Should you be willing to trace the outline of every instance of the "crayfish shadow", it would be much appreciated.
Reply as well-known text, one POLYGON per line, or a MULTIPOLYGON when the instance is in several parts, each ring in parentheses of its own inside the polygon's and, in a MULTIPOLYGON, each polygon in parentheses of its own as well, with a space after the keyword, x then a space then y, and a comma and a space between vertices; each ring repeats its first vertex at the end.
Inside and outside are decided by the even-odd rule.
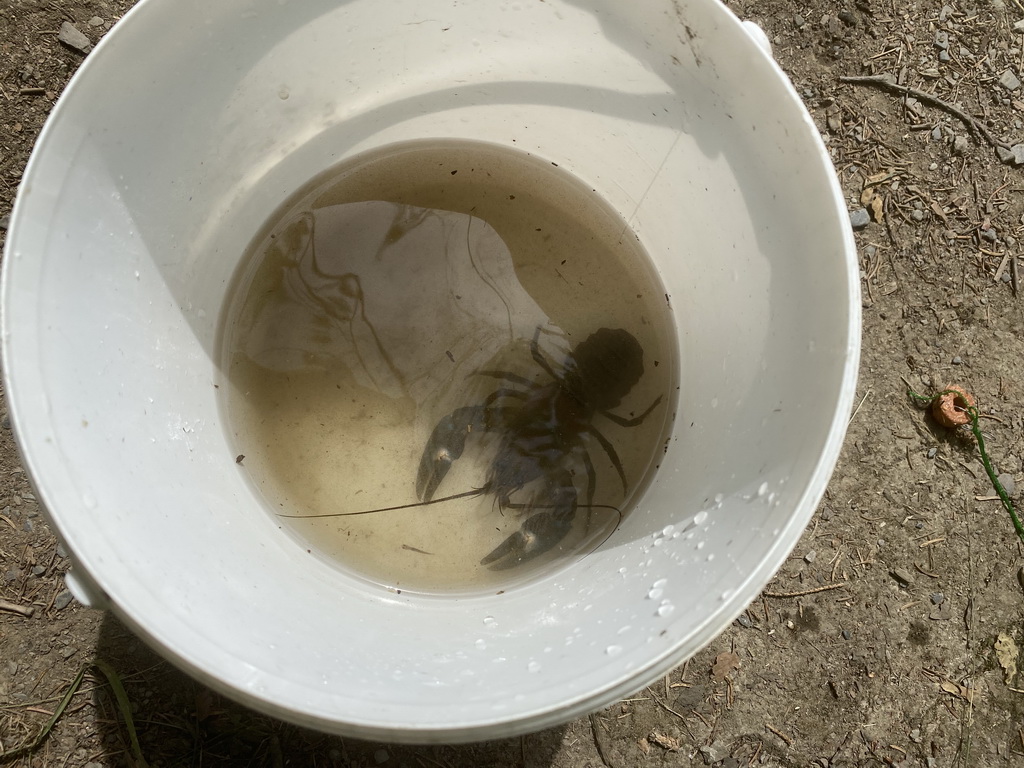
MULTIPOLYGON (((125 688, 142 756, 148 764, 168 768, 205 765, 224 767, 330 766, 335 767, 444 765, 453 768, 523 768, 546 768, 552 764, 575 725, 568 724, 520 737, 468 744, 419 746, 373 742, 324 734, 259 713, 218 694, 162 659, 108 611, 102 622, 95 655, 113 669, 125 688)), ((104 753, 96 758, 105 765, 132 765, 133 746, 121 711, 108 685, 97 685, 92 694, 104 753)), ((577 727, 589 729, 583 720, 577 727)))

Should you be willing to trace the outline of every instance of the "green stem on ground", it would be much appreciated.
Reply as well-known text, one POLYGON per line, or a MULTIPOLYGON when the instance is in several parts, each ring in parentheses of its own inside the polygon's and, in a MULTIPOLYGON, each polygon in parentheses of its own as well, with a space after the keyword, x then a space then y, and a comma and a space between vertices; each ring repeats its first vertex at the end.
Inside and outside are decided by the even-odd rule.
MULTIPOLYGON (((973 405, 967 405, 963 409, 970 420, 970 428, 977 442, 980 455, 984 468, 1005 509, 1009 514, 1015 530, 1019 538, 1024 542, 1024 526, 1018 516, 1008 494, 999 479, 991 462, 986 449, 984 439, 979 424, 979 413, 977 407, 973 405)), ((907 394, 915 400, 922 403, 931 403, 937 398, 949 394, 962 396, 962 392, 950 389, 944 390, 931 396, 922 396, 908 389, 907 394)))

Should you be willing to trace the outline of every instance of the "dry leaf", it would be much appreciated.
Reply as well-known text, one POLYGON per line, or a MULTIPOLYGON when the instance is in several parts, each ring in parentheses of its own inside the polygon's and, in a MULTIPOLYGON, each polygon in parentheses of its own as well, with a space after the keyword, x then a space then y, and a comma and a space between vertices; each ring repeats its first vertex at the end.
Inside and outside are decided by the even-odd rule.
POLYGON ((872 212, 874 220, 879 223, 881 223, 883 219, 883 201, 881 197, 875 196, 870 202, 869 206, 872 212))
POLYGON ((677 738, 667 736, 656 731, 652 731, 647 740, 668 751, 681 751, 682 746, 677 738))
POLYGON ((1006 684, 1010 684, 1013 679, 1017 674, 1017 661, 1019 654, 1018 649, 1012 637, 1001 632, 997 637, 994 646, 998 662, 1004 672, 1006 684))
POLYGON ((948 680, 945 680, 940 683, 940 689, 950 694, 963 699, 973 704, 974 693, 974 689, 959 685, 948 680))
POLYGON ((740 667, 740 660, 737 654, 733 652, 722 652, 716 658, 712 668, 712 677, 715 681, 720 682, 724 680, 732 671, 740 667))
POLYGON ((648 755, 651 749, 650 744, 647 738, 640 738, 637 742, 638 746, 643 754, 648 755))
POLYGON ((871 201, 876 196, 873 188, 869 187, 865 187, 862 191, 860 198, 861 205, 866 207, 871 201))
POLYGON ((930 207, 933 213, 935 213, 942 221, 945 227, 949 230, 950 225, 945 211, 943 207, 939 205, 937 201, 932 201, 930 207))

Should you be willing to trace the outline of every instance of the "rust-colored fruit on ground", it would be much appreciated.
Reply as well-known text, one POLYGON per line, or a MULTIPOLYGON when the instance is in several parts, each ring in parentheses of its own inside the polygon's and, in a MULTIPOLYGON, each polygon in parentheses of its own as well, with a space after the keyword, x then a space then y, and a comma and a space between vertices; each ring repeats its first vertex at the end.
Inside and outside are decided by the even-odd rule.
POLYGON ((971 419, 967 409, 976 405, 973 396, 961 387, 957 385, 948 385, 941 394, 937 395, 932 402, 932 413, 937 422, 946 427, 952 428, 970 423, 971 419))

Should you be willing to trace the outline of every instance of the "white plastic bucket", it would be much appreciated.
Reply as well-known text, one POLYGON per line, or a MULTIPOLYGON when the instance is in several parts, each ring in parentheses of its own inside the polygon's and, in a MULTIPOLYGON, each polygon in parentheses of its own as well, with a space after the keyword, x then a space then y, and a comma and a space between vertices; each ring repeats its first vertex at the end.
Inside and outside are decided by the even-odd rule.
POLYGON ((446 742, 508 736, 565 721, 632 692, 699 650, 743 610, 786 558, 817 505, 837 457, 852 398, 859 351, 859 302, 855 252, 841 195, 814 125, 782 72, 728 11, 714 0, 556 0, 504 3, 380 0, 143 0, 90 55, 53 112, 23 180, 6 245, 3 279, 4 370, 14 429, 42 505, 74 557, 76 594, 109 608, 164 655, 202 681, 257 709, 319 729, 380 740, 446 742), (555 575, 500 595, 457 599, 390 594, 311 557, 279 530, 234 462, 217 401, 216 327, 229 280, 250 238, 289 193, 335 161, 390 142, 425 137, 485 139, 549 157, 590 185, 629 222, 655 261, 672 299, 681 347, 679 410, 662 468, 636 508, 599 550, 555 575))

